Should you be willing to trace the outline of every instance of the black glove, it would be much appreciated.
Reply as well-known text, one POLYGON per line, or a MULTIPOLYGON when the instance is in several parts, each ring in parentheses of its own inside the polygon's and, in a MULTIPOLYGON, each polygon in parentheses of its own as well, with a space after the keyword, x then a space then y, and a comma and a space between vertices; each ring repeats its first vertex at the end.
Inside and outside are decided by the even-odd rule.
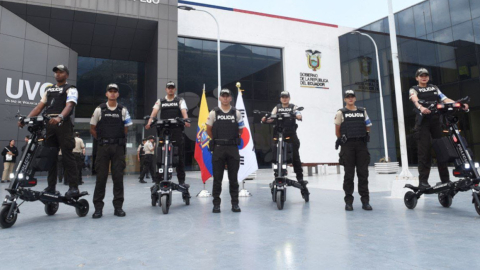
POLYGON ((370 134, 371 133, 367 132, 365 138, 364 136, 364 140, 366 143, 370 142, 370 134))
POLYGON ((342 138, 337 138, 337 139, 335 143, 335 150, 338 150, 339 146, 342 144, 341 139, 342 138))

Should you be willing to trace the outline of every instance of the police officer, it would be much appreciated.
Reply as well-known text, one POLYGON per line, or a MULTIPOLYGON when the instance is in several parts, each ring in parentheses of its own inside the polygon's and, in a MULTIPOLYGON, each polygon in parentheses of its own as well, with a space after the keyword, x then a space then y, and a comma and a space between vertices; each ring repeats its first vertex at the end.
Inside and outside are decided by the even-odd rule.
MULTIPOLYGON (((145 138, 143 138, 142 143, 138 146, 137 151, 137 160, 139 161, 140 167, 140 174, 143 170, 144 166, 144 156, 145 158, 144 144, 146 143, 147 139, 145 138)), ((148 175, 147 176, 148 178, 148 175)), ((140 180, 140 177, 139 178, 140 180)))
POLYGON ((358 191, 361 197, 362 207, 365 210, 373 210, 369 203, 368 174, 368 166, 370 162, 370 155, 367 147, 367 143, 370 137, 369 132, 372 125, 365 108, 355 106, 356 98, 353 90, 346 90, 344 100, 346 105, 343 109, 338 110, 334 120, 336 131, 337 141, 343 141, 340 153, 340 164, 343 164, 345 172, 343 188, 345 192, 345 210, 352 211, 353 207, 354 177, 356 168, 358 180, 358 191))
MULTIPOLYGON (((415 75, 418 85, 411 87, 409 91, 409 97, 416 109, 416 111, 421 113, 421 117, 417 112, 415 129, 416 135, 418 139, 417 144, 418 148, 418 161, 419 183, 419 188, 424 189, 430 187, 428 180, 431 168, 431 151, 432 139, 438 139, 443 136, 442 125, 439 114, 431 115, 431 111, 424 107, 418 103, 419 100, 432 101, 441 101, 447 103, 451 103, 455 102, 444 95, 436 85, 428 84, 429 80, 429 73, 427 69, 423 68, 419 68, 415 75)), ((446 183, 450 181, 447 163, 438 163, 438 170, 442 183, 446 183)), ((464 110, 468 110, 468 105, 465 104, 464 110)))
POLYGON ((75 148, 73 149, 73 153, 75 157, 77 166, 78 176, 79 185, 83 184, 82 175, 82 171, 84 163, 85 151, 85 146, 83 141, 80 137, 79 132, 75 132, 75 148))
POLYGON ((143 148, 145 153, 143 168, 143 169, 140 175, 140 179, 139 182, 141 183, 145 183, 147 182, 143 179, 149 170, 152 177, 156 174, 154 174, 154 170, 152 165, 154 161, 154 149, 155 151, 154 140, 155 140, 154 136, 149 136, 146 141, 143 148))
MULTIPOLYGON (((30 113, 27 117, 33 117, 39 115, 45 107, 45 112, 51 118, 46 127, 46 137, 45 146, 52 147, 59 147, 62 152, 65 172, 65 179, 69 184, 69 189, 64 196, 69 197, 74 197, 79 194, 77 169, 74 157, 72 151, 75 145, 73 133, 73 124, 70 117, 78 100, 78 92, 74 85, 67 84, 67 80, 69 76, 69 71, 67 67, 63 65, 59 65, 53 68, 54 75, 57 83, 46 88, 41 100, 35 108, 30 113)), ((48 170, 48 186, 43 192, 55 193, 56 189, 57 175, 57 162, 48 170)), ((19 122, 19 126, 23 128, 23 124, 19 122)))
MULTIPOLYGON (((152 118, 156 117, 160 110, 160 119, 188 118, 187 110, 188 110, 185 100, 182 98, 176 97, 176 87, 174 82, 171 81, 166 84, 166 91, 167 95, 162 99, 158 99, 154 106, 149 120, 146 129, 150 129, 152 118)), ((178 164, 176 167, 177 177, 180 185, 185 185, 185 152, 184 147, 185 145, 183 132, 184 128, 180 125, 179 127, 171 128, 171 137, 173 145, 178 146, 179 160, 178 164)), ((184 127, 189 127, 192 125, 186 122, 184 127)))
MULTIPOLYGON (((298 107, 295 105, 290 103, 290 95, 288 91, 282 91, 280 95, 280 101, 281 103, 275 106, 272 111, 272 114, 283 113, 295 113, 295 118, 287 119, 284 125, 284 136, 285 138, 289 137, 288 142, 292 143, 293 151, 293 165, 296 178, 298 182, 305 186, 306 184, 303 178, 303 172, 302 165, 299 153, 300 143, 296 132, 298 125, 296 124, 296 120, 302 120, 302 116, 300 111, 296 111, 298 107)), ((273 120, 263 117, 261 122, 272 122, 273 120)), ((277 131, 274 129, 274 136, 276 136, 277 131)))
POLYGON ((115 84, 108 84, 106 95, 108 102, 100 105, 96 108, 90 122, 90 132, 98 142, 97 153, 95 164, 97 174, 96 179, 96 184, 93 199, 95 210, 92 218, 101 218, 104 205, 105 190, 110 166, 111 164, 111 169, 113 185, 113 197, 114 215, 121 217, 126 215, 122 208, 124 200, 123 172, 126 166, 125 156, 126 152, 126 136, 128 132, 128 127, 133 124, 127 109, 116 102, 119 96, 119 87, 115 84))
POLYGON ((212 193, 213 197, 213 213, 220 213, 220 207, 221 201, 220 196, 222 189, 222 183, 225 166, 227 164, 228 175, 230 186, 230 193, 233 212, 241 212, 238 199, 239 187, 237 176, 240 165, 240 158, 238 146, 239 142, 239 138, 243 132, 244 124, 241 113, 232 106, 230 104, 232 100, 230 89, 221 89, 220 96, 221 107, 217 107, 212 110, 209 115, 206 123, 207 127, 207 133, 214 143, 213 150, 212 163, 213 171, 213 189, 212 193))

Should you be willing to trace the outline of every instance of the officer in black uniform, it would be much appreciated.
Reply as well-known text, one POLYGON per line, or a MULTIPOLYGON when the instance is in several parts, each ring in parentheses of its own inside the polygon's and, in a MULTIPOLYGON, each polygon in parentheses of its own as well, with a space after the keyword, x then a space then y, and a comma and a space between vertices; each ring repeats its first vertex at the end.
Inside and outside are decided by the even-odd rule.
MULTIPOLYGON (((65 172, 65 181, 69 183, 69 189, 64 196, 69 197, 74 197, 79 194, 78 185, 78 176, 75 158, 72 151, 75 146, 75 142, 73 134, 73 124, 70 117, 78 100, 78 92, 74 85, 67 84, 67 80, 69 76, 69 71, 67 67, 63 65, 57 65, 53 70, 57 84, 47 87, 41 100, 35 108, 30 113, 28 117, 38 116, 46 107, 46 114, 51 117, 46 127, 46 137, 45 146, 52 147, 58 147, 62 150, 63 161, 65 172)), ((45 192, 56 193, 57 171, 57 163, 55 162, 48 172, 48 187, 44 190, 45 192)), ((19 123, 19 127, 23 127, 23 123, 19 123)))
POLYGON ((102 104, 96 108, 92 117, 91 122, 90 132, 98 142, 97 153, 95 164, 97 174, 96 179, 96 184, 93 199, 95 210, 92 218, 101 218, 104 205, 105 190, 110 166, 112 175, 114 200, 113 198, 114 215, 121 217, 126 215, 122 208, 124 200, 123 172, 126 166, 125 156, 126 152, 126 136, 128 132, 128 126, 133 124, 127 109, 121 105, 117 103, 119 87, 115 84, 111 84, 107 86, 107 94, 108 102, 102 104))
POLYGON ((352 211, 353 207, 354 177, 356 168, 358 180, 358 191, 361 197, 362 207, 365 210, 373 210, 369 203, 368 174, 369 176, 368 166, 370 162, 370 155, 367 147, 367 143, 370 137, 369 132, 372 125, 365 108, 355 106, 356 98, 353 90, 346 90, 344 99, 346 106, 338 111, 334 121, 336 128, 337 144, 341 141, 340 164, 344 166, 345 171, 343 188, 345 192, 345 210, 352 211))
MULTIPOLYGON (((306 185, 303 178, 303 173, 302 164, 299 153, 300 143, 296 131, 298 126, 296 123, 297 120, 302 120, 302 116, 300 111, 296 111, 298 107, 290 103, 290 95, 288 91, 283 91, 280 95, 280 99, 281 103, 275 106, 276 107, 272 110, 272 114, 283 113, 295 113, 295 118, 291 118, 285 121, 284 126, 284 137, 291 139, 285 140, 292 144, 293 150, 293 165, 296 176, 297 181, 301 184, 305 186, 306 185)), ((263 117, 261 122, 272 122, 273 120, 263 117)), ((274 130, 274 137, 278 137, 276 129, 274 130)), ((274 153, 277 149, 274 147, 274 153)))
MULTIPOLYGON (((187 110, 188 111, 185 100, 176 96, 176 87, 174 82, 171 81, 166 84, 166 91, 167 95, 162 99, 158 99, 154 106, 149 120, 145 128, 150 129, 152 118, 156 117, 160 110, 160 119, 188 118, 187 110)), ((184 128, 183 126, 170 128, 171 134, 171 139, 174 146, 178 147, 179 161, 176 169, 179 185, 185 185, 185 153, 184 146, 185 148, 184 133, 183 135, 184 128)), ((192 125, 186 122, 185 127, 189 127, 192 125)))
MULTIPOLYGON (((146 138, 143 138, 142 143, 138 146, 137 151, 137 160, 139 161, 140 167, 140 174, 143 170, 144 166, 145 153, 144 149, 144 145, 147 140, 146 138)), ((148 179, 148 174, 147 177, 148 179)), ((140 180, 140 177, 139 178, 140 180)))
MULTIPOLYGON (((432 101, 441 101, 447 103, 451 103, 455 102, 444 95, 436 85, 428 84, 429 78, 429 71, 423 67, 417 70, 415 75, 418 85, 411 87, 409 91, 409 97, 416 109, 417 115, 416 114, 415 137, 417 138, 419 183, 419 188, 424 189, 430 187, 428 180, 431 168, 431 151, 432 139, 438 139, 443 136, 442 125, 439 114, 430 115, 431 111, 424 107, 418 103, 419 100, 432 101)), ((447 163, 438 163, 438 169, 441 181, 444 183, 450 182, 449 176, 448 165, 447 163)), ((468 111, 468 106, 466 103, 464 109, 468 111)))
POLYGON ((221 201, 220 196, 222 189, 222 183, 225 166, 227 164, 228 175, 230 186, 230 191, 232 207, 232 212, 241 212, 238 197, 239 193, 238 172, 240 165, 240 158, 238 146, 242 132, 243 132, 244 124, 241 113, 232 106, 230 104, 232 100, 230 89, 221 89, 220 96, 221 107, 214 108, 210 113, 206 123, 207 127, 207 133, 211 139, 214 146, 209 150, 213 150, 212 162, 213 172, 213 213, 220 213, 220 207, 221 201))

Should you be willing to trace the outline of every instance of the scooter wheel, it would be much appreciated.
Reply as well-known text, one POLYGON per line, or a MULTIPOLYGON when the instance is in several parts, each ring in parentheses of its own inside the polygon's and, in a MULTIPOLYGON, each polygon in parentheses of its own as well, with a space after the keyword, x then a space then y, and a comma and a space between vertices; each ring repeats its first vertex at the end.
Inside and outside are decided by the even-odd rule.
POLYGON ((57 202, 46 202, 45 205, 44 209, 46 214, 50 216, 55 215, 59 208, 59 203, 57 202))
POLYGON ((475 209, 478 215, 480 215, 480 205, 475 201, 474 203, 475 209))
POLYGON ((280 210, 282 210, 284 206, 284 202, 283 193, 281 190, 278 190, 276 193, 276 198, 277 208, 280 210))
POLYGON ((160 200, 163 214, 168 214, 170 205, 169 206, 168 197, 170 196, 166 195, 162 195, 160 200))
POLYGON ((302 197, 304 198, 305 202, 309 202, 309 194, 310 194, 307 188, 305 186, 305 188, 301 190, 302 197))
POLYGON ((407 208, 410 209, 414 209, 416 207, 418 198, 417 198, 416 194, 412 191, 408 191, 405 195, 404 198, 404 202, 407 208))
POLYGON ((158 195, 153 195, 152 193, 151 198, 151 204, 152 206, 156 206, 158 202, 158 195))
POLYGON ((438 193, 438 199, 441 205, 446 208, 450 207, 452 203, 453 199, 451 195, 443 192, 444 193, 438 193))
POLYGON ((181 195, 183 196, 183 199, 186 205, 190 205, 190 196, 187 192, 186 194, 181 195))
POLYGON ((76 208, 76 212, 79 217, 83 217, 87 215, 89 211, 89 205, 88 201, 84 199, 79 199, 77 203, 79 204, 76 208))
POLYGON ((4 205, 1 210, 0 213, 0 224, 2 228, 9 228, 14 225, 17 219, 17 214, 14 210, 10 217, 8 215, 11 205, 4 205))

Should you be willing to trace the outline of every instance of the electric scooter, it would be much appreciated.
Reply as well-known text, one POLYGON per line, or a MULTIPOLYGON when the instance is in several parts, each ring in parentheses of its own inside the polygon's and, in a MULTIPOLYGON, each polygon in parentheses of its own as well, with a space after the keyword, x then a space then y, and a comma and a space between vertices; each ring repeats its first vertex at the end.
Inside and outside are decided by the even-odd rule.
POLYGON ((152 206, 156 206, 158 202, 164 214, 168 214, 170 206, 172 202, 172 191, 177 190, 182 193, 182 198, 186 205, 190 205, 190 199, 189 186, 188 184, 180 185, 171 181, 173 172, 173 168, 178 164, 178 147, 174 146, 171 140, 171 128, 180 127, 184 126, 186 122, 190 124, 190 119, 174 118, 176 119, 160 119, 152 118, 152 125, 155 125, 157 129, 157 134, 159 138, 163 138, 163 141, 158 142, 162 150, 158 154, 157 162, 158 170, 155 176, 155 183, 151 188, 151 202, 152 206))
POLYGON ((88 192, 84 191, 73 197, 66 197, 62 195, 57 191, 53 194, 48 192, 31 190, 30 187, 37 186, 37 180, 34 176, 37 171, 48 171, 56 160, 58 148, 54 147, 48 147, 43 145, 45 134, 45 128, 50 118, 45 115, 34 117, 29 117, 18 115, 19 121, 28 126, 28 130, 31 134, 28 144, 15 171, 10 177, 12 180, 7 191, 11 194, 6 196, 2 204, 2 208, 0 212, 0 224, 2 228, 8 228, 14 225, 20 212, 19 207, 26 201, 40 201, 45 204, 44 210, 47 215, 53 215, 59 210, 59 203, 63 203, 75 207, 78 216, 83 217, 87 215, 89 211, 89 204, 87 200, 78 198, 88 195, 88 192), (18 203, 19 198, 22 202, 18 203))
MULTIPOLYGON (((304 181, 303 185, 297 181, 287 178, 287 163, 292 163, 293 155, 291 145, 288 141, 289 137, 284 137, 284 121, 291 119, 291 117, 295 117, 295 112, 289 113, 284 113, 272 114, 270 112, 254 110, 254 114, 264 114, 266 118, 274 120, 271 124, 274 124, 278 135, 274 138, 276 150, 275 160, 273 165, 275 180, 270 185, 273 202, 276 202, 278 210, 282 210, 286 200, 287 186, 292 186, 300 189, 303 198, 305 202, 309 202, 309 192, 307 187, 308 181, 304 181)), ((304 107, 300 107, 295 111, 302 111, 304 107)))
POLYGON ((424 189, 408 184, 404 187, 413 190, 407 192, 404 197, 404 203, 408 209, 415 209, 417 201, 423 194, 438 194, 438 198, 439 202, 442 206, 447 208, 451 206, 453 198, 458 192, 472 190, 472 203, 474 204, 476 212, 480 215, 480 199, 479 201, 480 188, 478 185, 480 182, 480 176, 477 170, 480 165, 473 160, 471 151, 468 147, 465 139, 461 136, 457 126, 459 118, 453 113, 461 111, 464 105, 469 102, 470 98, 466 97, 453 103, 444 103, 419 101, 420 104, 430 110, 434 114, 439 114, 445 118, 448 131, 448 136, 437 139, 434 143, 434 147, 437 153, 437 160, 444 162, 454 162, 455 168, 452 175, 463 179, 456 181, 445 183, 438 183, 434 186, 424 189))

